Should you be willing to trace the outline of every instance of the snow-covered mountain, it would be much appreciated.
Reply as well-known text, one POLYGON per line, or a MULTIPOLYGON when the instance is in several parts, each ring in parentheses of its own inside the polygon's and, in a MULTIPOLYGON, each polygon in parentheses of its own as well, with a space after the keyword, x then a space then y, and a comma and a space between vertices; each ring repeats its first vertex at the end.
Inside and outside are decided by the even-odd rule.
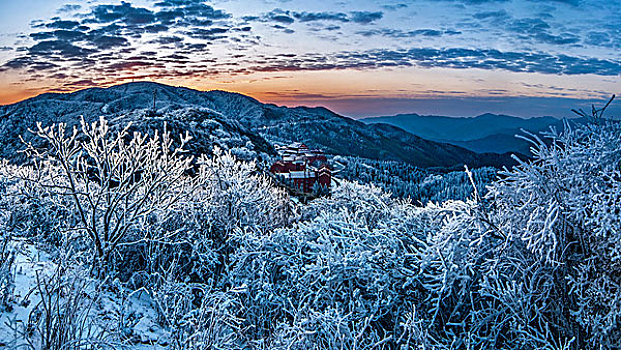
POLYGON ((261 103, 253 98, 239 94, 221 91, 210 91, 206 92, 148 82, 139 82, 119 85, 108 88, 91 88, 67 94, 48 93, 11 105, 0 107, 0 156, 13 158, 16 150, 22 148, 18 135, 28 134, 27 130, 40 122, 45 125, 58 122, 77 123, 82 115, 89 122, 102 115, 114 123, 123 124, 132 121, 136 127, 155 125, 164 121, 181 130, 187 130, 195 135, 192 147, 208 150, 216 143, 224 147, 241 149, 247 146, 251 152, 272 153, 271 143, 278 142, 303 141, 311 147, 323 148, 328 153, 376 159, 398 160, 422 167, 448 167, 466 164, 473 166, 490 165, 504 165, 510 162, 508 156, 493 154, 479 154, 454 145, 426 140, 394 126, 384 124, 370 125, 334 113, 324 108, 310 108, 304 107, 290 108, 261 103), (154 101, 157 113, 152 112, 154 101))

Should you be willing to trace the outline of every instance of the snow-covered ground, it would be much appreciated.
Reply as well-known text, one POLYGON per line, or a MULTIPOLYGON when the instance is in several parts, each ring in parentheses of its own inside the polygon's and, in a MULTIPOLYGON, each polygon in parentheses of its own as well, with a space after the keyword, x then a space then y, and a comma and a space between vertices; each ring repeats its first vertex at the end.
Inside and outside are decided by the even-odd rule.
POLYGON ((0 348, 36 347, 42 335, 46 316, 50 316, 51 322, 55 322, 53 328, 58 329, 60 324, 54 312, 46 313, 46 307, 42 302, 42 296, 46 296, 53 306, 57 300, 60 305, 72 303, 79 307, 70 317, 80 319, 84 340, 109 344, 128 345, 137 348, 152 348, 169 344, 169 333, 158 325, 156 312, 150 295, 143 289, 128 293, 121 287, 109 288, 103 289, 96 280, 88 278, 88 272, 84 267, 76 265, 68 267, 59 266, 44 250, 38 249, 36 245, 24 239, 15 239, 9 244, 16 255, 12 270, 14 281, 14 289, 7 309, 0 314, 0 348), (61 289, 60 298, 56 298, 59 284, 65 287, 61 289), (37 281, 48 281, 47 293, 44 284, 37 281), (74 291, 70 287, 79 287, 74 291), (52 282, 59 282, 55 287, 52 282))
POLYGON ((25 341, 20 333, 23 330, 28 326, 30 316, 33 310, 41 301, 41 297, 37 290, 37 274, 42 275, 52 275, 57 266, 49 259, 49 255, 39 250, 32 244, 22 239, 17 239, 9 244, 14 251, 15 259, 13 267, 14 279, 14 289, 9 308, 4 313, 0 314, 0 344, 5 346, 9 345, 14 346, 22 345, 25 341))

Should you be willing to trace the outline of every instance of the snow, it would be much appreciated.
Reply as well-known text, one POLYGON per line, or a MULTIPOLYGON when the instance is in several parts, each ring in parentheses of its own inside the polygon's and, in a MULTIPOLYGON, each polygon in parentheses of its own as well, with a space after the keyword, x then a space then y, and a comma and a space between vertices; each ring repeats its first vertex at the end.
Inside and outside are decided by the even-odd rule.
MULTIPOLYGON (((28 318, 34 307, 41 299, 36 289, 37 285, 36 275, 51 275, 56 268, 56 266, 49 258, 48 254, 40 251, 32 244, 23 239, 16 239, 9 244, 15 253, 14 272, 14 288, 11 311, 0 314, 0 339, 7 341, 12 338, 16 337, 14 329, 17 325, 24 326, 28 324, 28 318)), ((16 346, 20 344, 12 344, 16 346)))
MULTIPOLYGON (((0 312, 0 346, 19 347, 27 344, 22 332, 28 327, 31 317, 41 301, 41 296, 37 287, 37 274, 41 280, 53 276, 58 266, 45 251, 38 248, 34 243, 22 238, 16 238, 9 245, 15 250, 14 277, 14 289, 10 311, 0 312)), ((170 340, 170 333, 163 328, 157 321, 158 316, 153 305, 153 301, 148 293, 141 290, 130 292, 122 288, 115 293, 111 291, 95 292, 92 285, 86 292, 91 298, 96 296, 96 302, 93 309, 88 316, 91 322, 104 333, 120 324, 126 323, 120 317, 137 320, 127 328, 124 332, 132 337, 130 343, 148 345, 149 350, 159 345, 163 346, 168 344, 170 340)), ((118 340, 111 332, 107 337, 109 342, 113 343, 118 340)))

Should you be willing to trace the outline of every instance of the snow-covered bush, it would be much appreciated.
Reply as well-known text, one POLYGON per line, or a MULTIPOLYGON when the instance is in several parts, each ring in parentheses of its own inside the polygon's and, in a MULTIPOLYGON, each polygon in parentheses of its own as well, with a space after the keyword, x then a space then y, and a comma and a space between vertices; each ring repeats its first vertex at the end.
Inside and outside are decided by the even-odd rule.
POLYGON ((489 216, 489 208, 479 201, 464 201, 447 202, 440 205, 427 205, 410 223, 417 226, 421 241, 413 252, 419 269, 412 277, 412 286, 418 290, 421 297, 414 300, 415 320, 425 331, 425 339, 418 340, 436 349, 487 348, 520 349, 559 349, 572 339, 560 338, 553 325, 548 325, 546 312, 552 302, 550 291, 556 277, 544 268, 538 269, 537 263, 524 253, 525 245, 508 241, 489 216))
POLYGON ((42 242, 48 242, 55 246, 59 246, 63 233, 63 229, 72 225, 72 213, 69 207, 69 201, 54 199, 48 195, 47 190, 38 185, 35 181, 29 181, 25 179, 35 179, 41 172, 30 166, 19 166, 11 164, 5 160, 0 160, 0 230, 13 236, 33 237, 42 242))
POLYGON ((198 176, 202 185, 204 193, 198 193, 202 206, 197 214, 209 219, 213 230, 221 231, 227 234, 239 227, 251 226, 263 230, 267 230, 287 225, 291 219, 292 209, 285 191, 275 186, 269 178, 259 172, 255 163, 242 161, 233 156, 231 152, 226 152, 216 149, 213 157, 203 156, 199 161, 200 167, 198 176))
POLYGON ((15 257, 14 251, 10 245, 10 235, 0 236, 0 313, 6 309, 11 307, 10 304, 13 294, 14 286, 15 280, 14 282, 13 272, 15 257))
POLYGON ((236 291, 217 291, 209 290, 207 285, 177 282, 163 283, 153 295, 162 324, 169 330, 170 336, 169 342, 172 349, 180 349, 204 350, 213 349, 241 349, 240 330, 240 325, 242 321, 237 315, 240 311, 240 305, 236 297, 236 291))
MULTIPOLYGON (((621 159, 621 127, 617 122, 573 128, 567 127, 562 135, 552 132, 547 135, 549 142, 534 139, 534 159, 502 174, 502 178, 491 185, 487 196, 463 202, 459 201, 426 206, 398 224, 387 222, 397 230, 417 232, 412 236, 419 239, 412 248, 417 268, 412 276, 412 286, 424 298, 414 298, 413 323, 425 329, 425 346, 441 349, 473 348, 536 349, 555 349, 576 348, 585 349, 616 348, 621 342, 618 320, 621 316, 621 272, 618 258, 621 220, 619 199, 621 159)), ((405 218, 409 215, 395 215, 405 218)))
POLYGON ((550 132, 546 136, 551 142, 544 142, 535 137, 533 141, 534 161, 521 163, 514 171, 504 174, 504 179, 495 183, 490 189, 490 196, 496 208, 494 221, 513 246, 523 245, 519 267, 531 276, 524 282, 531 285, 537 280, 539 286, 535 292, 541 294, 541 312, 559 339, 574 339, 580 348, 590 348, 595 344, 610 348, 621 344, 621 328, 618 321, 621 317, 621 265, 619 260, 621 248, 621 126, 615 121, 572 128, 566 126, 563 133, 550 132))
POLYGON ((10 307, 9 302, 11 298, 14 286, 13 270, 14 253, 10 244, 11 234, 7 226, 10 216, 10 205, 6 199, 7 195, 7 186, 9 182, 7 171, 9 167, 8 163, 4 160, 0 160, 0 312, 4 311, 5 308, 10 307))
POLYGON ((279 229, 267 234, 255 229, 239 230, 232 238, 237 244, 228 278, 232 286, 244 286, 245 293, 240 294, 245 328, 253 331, 246 336, 266 348, 322 349, 352 348, 373 349, 394 347, 397 339, 404 331, 401 326, 407 303, 414 295, 415 291, 409 288, 408 275, 417 268, 409 250, 412 245, 411 233, 378 226, 378 218, 385 220, 391 216, 389 196, 374 187, 347 183, 329 200, 322 200, 312 205, 319 215, 313 219, 295 224, 292 228, 279 229), (376 203, 370 209, 366 203, 376 203))
POLYGON ((126 261, 138 259, 142 261, 142 268, 130 267, 126 272, 140 271, 140 276, 133 276, 137 286, 144 286, 144 279, 158 285, 170 275, 178 276, 178 281, 197 283, 206 283, 213 287, 227 271, 228 256, 234 249, 228 236, 237 229, 251 227, 264 232, 288 225, 293 216, 293 206, 285 191, 274 186, 268 177, 259 173, 255 163, 239 161, 229 152, 223 152, 217 149, 212 157, 202 156, 199 160, 194 180, 197 185, 194 189, 184 200, 168 210, 166 220, 154 220, 149 228, 158 239, 147 240, 139 245, 128 247, 121 253, 126 261))
POLYGON ((318 216, 321 212, 333 212, 345 209, 359 214, 370 223, 376 223, 386 214, 386 210, 395 200, 391 198, 391 194, 372 184, 361 184, 357 182, 341 181, 331 188, 331 195, 328 197, 321 197, 311 202, 304 209, 302 219, 311 219, 318 216))
POLYGON ((76 349, 85 348, 103 348, 107 345, 105 329, 97 321, 94 309, 100 295, 98 288, 99 282, 89 278, 83 270, 70 268, 67 264, 69 260, 59 263, 55 271, 50 276, 36 272, 36 288, 34 292, 38 295, 38 303, 33 306, 28 319, 28 324, 22 325, 23 329, 15 329, 21 335, 30 349, 63 349, 72 348, 76 349))
POLYGON ((76 127, 69 135, 64 124, 47 127, 37 126, 36 135, 46 142, 47 147, 40 149, 30 144, 28 150, 35 162, 34 171, 26 180, 37 184, 55 204, 60 205, 69 202, 75 225, 70 228, 90 240, 93 259, 99 270, 108 269, 114 254, 120 245, 130 244, 130 240, 137 241, 149 235, 149 225, 154 215, 164 217, 169 209, 189 193, 193 183, 186 175, 191 165, 192 158, 183 154, 183 148, 187 138, 181 138, 181 145, 175 149, 169 133, 164 131, 161 137, 157 133, 152 137, 138 133, 128 135, 127 128, 113 135, 109 133, 109 123, 103 118, 89 126, 82 120, 81 133, 76 127))

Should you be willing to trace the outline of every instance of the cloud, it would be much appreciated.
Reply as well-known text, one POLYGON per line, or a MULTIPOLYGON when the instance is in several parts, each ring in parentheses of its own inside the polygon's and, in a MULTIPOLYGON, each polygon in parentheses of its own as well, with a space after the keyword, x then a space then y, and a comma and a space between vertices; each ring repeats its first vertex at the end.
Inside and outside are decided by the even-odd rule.
POLYGON ((57 40, 70 42, 84 40, 88 37, 84 32, 77 30, 56 30, 49 32, 41 32, 33 33, 29 36, 35 40, 43 40, 55 38, 57 40))
POLYGON ((476 13, 472 16, 479 21, 489 21, 491 27, 502 28, 506 35, 515 38, 514 34, 518 34, 517 38, 523 41, 531 41, 551 45, 574 45, 579 43, 583 40, 579 35, 565 31, 566 32, 555 33, 554 27, 541 18, 513 18, 506 10, 498 10, 500 11, 480 12, 476 13))
POLYGON ((286 11, 279 9, 274 9, 265 15, 265 16, 268 21, 281 23, 284 24, 290 24, 294 22, 295 20, 291 16, 289 12, 290 11, 286 11))
POLYGON ((168 25, 175 23, 177 19, 179 19, 184 18, 185 14, 185 12, 180 8, 176 8, 174 9, 168 9, 160 11, 156 13, 156 17, 160 22, 161 24, 168 25))
POLYGON ((122 61, 116 62, 105 67, 104 71, 111 73, 117 73, 120 71, 128 71, 135 70, 140 68, 149 67, 158 67, 163 68, 165 67, 163 63, 144 60, 143 61, 139 60, 126 60, 122 61))
POLYGON ((486 4, 490 3, 501 2, 507 2, 511 0, 443 0, 445 1, 460 2, 465 4, 474 5, 486 4))
POLYGON ((91 14, 92 18, 84 22, 87 23, 109 23, 119 21, 128 25, 141 25, 153 23, 156 19, 155 14, 149 9, 137 7, 133 7, 130 3, 122 2, 121 5, 99 5, 94 7, 91 14))
POLYGON ((209 41, 214 41, 216 40, 228 38, 226 34, 231 29, 227 28, 214 27, 216 28, 205 29, 199 28, 186 32, 187 35, 193 38, 198 39, 209 41))
POLYGON ((67 13, 76 11, 82 8, 82 6, 81 5, 73 4, 65 4, 57 10, 57 13, 67 13))
POLYGON ((110 36, 104 35, 93 38, 91 42, 99 49, 106 50, 104 49, 109 49, 117 47, 128 46, 130 42, 126 38, 118 36, 110 36))
MULTIPOLYGON (((518 18, 497 0, 444 1, 444 6, 451 9, 456 4, 474 5, 466 11, 467 21, 440 22, 435 26, 411 29, 383 27, 390 24, 381 11, 297 11, 277 8, 271 11, 241 18, 237 18, 200 0, 158 0, 153 6, 143 7, 129 1, 114 4, 111 0, 99 0, 96 6, 85 8, 80 13, 34 22, 32 35, 25 38, 35 40, 30 46, 14 49, 18 56, 0 66, 0 70, 18 69, 41 71, 40 76, 49 78, 100 81, 92 77, 108 77, 132 79, 138 76, 153 77, 191 76, 197 78, 218 74, 229 75, 243 75, 261 72, 356 69, 367 70, 389 67, 404 67, 494 70, 564 75, 589 74, 615 76, 621 74, 620 60, 540 52, 553 45, 568 48, 582 44, 611 48, 620 48, 619 30, 610 19, 583 33, 535 13, 534 18, 518 18), (321 38, 350 36, 365 45, 381 41, 383 47, 400 47, 405 49, 352 49, 349 45, 328 52, 320 44, 314 53, 270 54, 271 50, 261 51, 262 45, 269 46, 274 43, 255 33, 254 24, 249 22, 261 22, 259 29, 278 30, 284 33, 323 32, 321 38), (465 41, 482 31, 512 39, 511 43, 519 43, 519 49, 505 51, 467 48, 472 43, 465 41), (408 48, 412 41, 419 39, 436 39, 453 35, 452 43, 462 40, 458 47, 440 48, 442 40, 433 40, 432 47, 408 48), (384 40, 362 40, 356 34, 368 37, 375 36, 389 38, 384 40), (461 32, 452 26, 471 24, 461 32), (81 72, 74 77, 67 72, 81 72), (326 32, 340 30, 339 35, 326 32), (490 6, 473 6, 486 3, 490 6)), ((408 7, 405 2, 376 7, 386 11, 396 11, 408 7)), ((400 13, 389 13, 391 19, 400 13)), ((487 91, 492 94, 501 92, 487 91)))
POLYGON ((49 78, 63 80, 69 78, 70 76, 64 73, 56 73, 51 75, 50 74, 49 78))
POLYGON ((156 13, 156 18, 163 24, 175 24, 179 26, 186 25, 211 26, 216 20, 230 19, 231 15, 221 10, 217 10, 199 0, 194 1, 164 1, 156 4, 157 7, 162 7, 163 9, 156 13))
POLYGON ((405 31, 385 28, 381 29, 374 29, 362 31, 358 31, 357 33, 366 37, 375 36, 382 36, 394 38, 409 38, 422 36, 429 37, 438 37, 446 35, 458 35, 462 32, 451 30, 421 29, 409 31, 405 31))
MULTIPOLYGON (((579 5, 582 1, 580 0, 550 0, 551 2, 555 2, 562 3, 570 5, 575 6, 579 5)), ((529 1, 537 2, 540 0, 530 0, 529 1)))
POLYGON ((301 22, 320 21, 332 21, 345 22, 349 22, 349 18, 348 18, 347 14, 341 12, 335 13, 337 12, 294 12, 293 15, 295 18, 301 22))
POLYGON ((149 25, 144 27, 144 31, 147 33, 154 33, 165 32, 169 30, 170 28, 169 26, 162 24, 152 24, 154 25, 149 25))
POLYGON ((291 29, 281 25, 277 24, 272 26, 273 28, 281 30, 285 33, 290 34, 294 33, 295 31, 291 29))
POLYGON ((586 44, 596 46, 609 46, 612 42, 609 34, 605 32, 597 31, 592 31, 587 34, 585 41, 586 44))
POLYGON ((351 21, 362 24, 369 24, 382 18, 384 13, 380 12, 359 11, 355 11, 351 13, 351 21))
POLYGON ((565 75, 592 74, 606 76, 613 76, 621 74, 621 61, 539 53, 494 50, 484 49, 479 50, 462 48, 441 49, 429 48, 413 48, 408 50, 386 50, 380 49, 364 51, 343 52, 329 55, 313 54, 299 55, 294 58, 275 57, 262 65, 256 65, 248 69, 252 71, 299 71, 357 69, 375 69, 385 67, 402 67, 415 66, 423 68, 438 68, 500 70, 518 72, 565 75))
POLYGON ((560 45, 575 44, 581 41, 580 37, 571 33, 566 33, 554 34, 551 32, 552 26, 540 18, 523 18, 510 21, 506 27, 507 30, 513 32, 518 33, 523 35, 525 39, 532 39, 539 42, 554 45, 560 45))
POLYGON ((559 35, 555 35, 543 32, 545 33, 538 33, 533 37, 540 42, 549 44, 558 45, 578 44, 581 40, 581 38, 571 33, 562 33, 559 35))
POLYGON ((506 10, 498 10, 500 11, 495 11, 479 12, 474 14, 473 17, 476 19, 486 19, 490 18, 497 19, 507 19, 511 17, 506 10))
POLYGON ((69 20, 62 20, 58 19, 50 23, 45 24, 45 27, 49 28, 64 29, 72 29, 76 28, 80 26, 80 22, 69 20))
POLYGON ((79 80, 69 81, 67 83, 63 84, 63 87, 72 87, 76 88, 85 87, 89 87, 98 86, 99 84, 90 79, 83 79, 79 80))
POLYGON ((289 25, 293 23, 297 20, 301 22, 332 21, 340 22, 344 23, 348 22, 352 22, 360 24, 369 24, 383 18, 383 12, 353 11, 348 14, 341 12, 293 12, 277 8, 260 16, 246 16, 242 18, 247 21, 255 21, 272 23, 276 22, 281 25, 289 25))
MULTIPOLYGON (((25 52, 26 56, 17 58, 2 65, 2 70, 30 68, 32 69, 52 67, 51 63, 55 66, 81 58, 80 62, 71 64, 84 68, 95 66, 103 67, 121 59, 123 54, 131 53, 135 47, 147 42, 143 34, 160 33, 158 39, 149 41, 164 48, 171 44, 176 48, 182 47, 188 52, 204 50, 207 45, 198 43, 183 44, 187 38, 210 41, 229 38, 238 43, 243 42, 244 35, 252 30, 250 26, 236 27, 230 19, 231 15, 221 10, 216 9, 200 0, 164 0, 155 4, 155 11, 145 7, 136 6, 124 1, 119 4, 99 4, 80 14, 72 16, 78 20, 55 17, 48 21, 33 21, 32 27, 36 30, 28 36, 36 42, 32 46, 19 48, 18 51, 25 52), (174 31, 175 35, 165 35, 174 31)), ((62 7, 60 12, 80 10, 81 6, 62 7)))
POLYGON ((389 11, 395 11, 401 9, 407 8, 408 6, 408 5, 404 3, 401 3, 397 4, 392 4, 382 5, 381 8, 382 8, 389 11))
POLYGON ((160 36, 152 41, 151 43, 158 43, 163 45, 176 44, 184 42, 184 38, 179 36, 160 36))
POLYGON ((12 69, 23 69, 35 64, 34 60, 31 57, 23 56, 10 60, 0 67, 0 72, 7 71, 5 70, 12 69))
POLYGON ((63 57, 73 58, 74 57, 85 57, 97 51, 85 48, 74 45, 66 41, 62 40, 46 40, 38 43, 28 49, 29 54, 33 56, 48 56, 59 55, 63 57))

